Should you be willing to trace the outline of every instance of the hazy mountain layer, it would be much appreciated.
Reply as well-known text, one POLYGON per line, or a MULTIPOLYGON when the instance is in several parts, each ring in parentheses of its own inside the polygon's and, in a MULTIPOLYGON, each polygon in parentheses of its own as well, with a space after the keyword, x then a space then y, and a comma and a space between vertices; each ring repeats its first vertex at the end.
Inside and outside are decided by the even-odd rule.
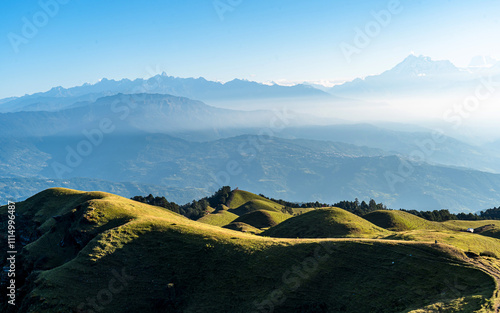
POLYGON ((99 82, 70 88, 56 87, 46 92, 42 92, 13 99, 6 99, 0 103, 0 112, 34 111, 47 110, 58 110, 66 108, 76 102, 93 101, 101 97, 115 95, 120 93, 129 94, 139 94, 143 93, 158 94, 166 94, 200 100, 209 101, 248 100, 258 101, 264 99, 289 98, 319 98, 333 98, 329 94, 307 85, 299 85, 290 87, 275 85, 266 85, 249 81, 236 79, 227 83, 223 83, 205 80, 204 78, 181 78, 173 77, 162 74, 146 79, 137 79, 133 80, 125 79, 119 81, 103 79, 99 82))

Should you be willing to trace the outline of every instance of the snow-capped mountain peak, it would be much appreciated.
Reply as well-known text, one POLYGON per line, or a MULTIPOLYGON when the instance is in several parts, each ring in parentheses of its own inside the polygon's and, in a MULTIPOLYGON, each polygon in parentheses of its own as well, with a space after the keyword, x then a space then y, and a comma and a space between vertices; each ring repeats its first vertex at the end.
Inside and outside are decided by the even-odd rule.
POLYGON ((390 70, 383 74, 390 75, 404 76, 415 77, 419 77, 438 76, 452 74, 460 72, 460 70, 448 60, 442 60, 436 61, 427 56, 418 56, 411 54, 398 64, 390 70))

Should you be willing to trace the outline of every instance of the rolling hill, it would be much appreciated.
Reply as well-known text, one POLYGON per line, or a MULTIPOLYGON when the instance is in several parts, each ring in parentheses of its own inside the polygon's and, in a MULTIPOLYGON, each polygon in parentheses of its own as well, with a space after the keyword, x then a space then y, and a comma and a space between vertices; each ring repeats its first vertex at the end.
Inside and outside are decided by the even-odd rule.
POLYGON ((238 215, 232 213, 225 210, 219 210, 206 215, 197 220, 199 222, 209 224, 209 225, 220 226, 228 225, 229 224, 238 218, 238 215))
POLYGON ((229 209, 229 211, 234 213, 240 216, 249 213, 259 210, 264 211, 281 212, 281 208, 283 208, 283 206, 273 202, 266 199, 264 200, 256 198, 248 201, 241 205, 234 208, 229 209))
POLYGON ((474 228, 474 233, 495 238, 500 239, 500 221, 494 220, 465 221, 455 220, 451 220, 443 223, 444 226, 457 231, 463 231, 469 228, 474 228))
POLYGON ((287 220, 268 230, 263 233, 264 236, 283 238, 347 238, 351 237, 362 238, 378 238, 389 235, 391 233, 347 211, 337 208, 322 208, 302 214, 287 220))
POLYGON ((238 222, 247 224, 259 229, 269 228, 279 224, 284 221, 292 217, 291 215, 279 212, 275 212, 267 210, 256 210, 251 212, 250 212, 243 215, 234 220, 235 223, 239 223, 238 222))
POLYGON ((291 217, 290 213, 289 215, 281 212, 282 205, 276 203, 261 196, 245 191, 239 189, 231 191, 229 198, 229 207, 222 205, 223 209, 217 210, 198 219, 199 222, 205 223, 216 226, 226 226, 230 229, 250 231, 254 233, 257 230, 274 226, 291 217))
POLYGON ((389 210, 381 210, 369 213, 363 216, 363 218, 380 227, 392 231, 403 231, 419 229, 436 230, 441 230, 445 227, 439 223, 435 222, 428 221, 424 219, 403 211, 389 210))
MULTIPOLYGON (((16 312, 72 312, 97 309, 102 312, 251 312, 271 309, 275 312, 419 312, 433 310, 444 312, 492 310, 496 285, 491 274, 470 263, 462 252, 451 247, 424 242, 366 239, 281 239, 257 236, 192 221, 169 211, 102 192, 83 192, 58 188, 44 191, 16 205, 18 226, 24 246, 19 255, 18 283, 19 287, 16 312)), ((313 211, 288 220, 282 224, 319 213, 335 218, 350 217, 335 209, 313 211)), ((0 208, 1 232, 6 230, 6 206, 0 208)), ((2 310, 10 313, 2 293, 2 310)), ((360 220, 350 219, 352 226, 360 220)))
MULTIPOLYGON (((263 197, 247 191, 241 190, 232 190, 232 196, 230 204, 230 209, 234 210, 239 208, 248 203, 253 203, 259 207, 259 209, 266 209, 273 210, 280 209, 282 206, 274 202, 263 197)), ((244 212, 247 213, 249 212, 244 212)))
POLYGON ((263 231, 259 229, 245 223, 241 222, 232 222, 228 224, 222 227, 225 228, 242 232, 247 233, 258 234, 262 232, 263 231))

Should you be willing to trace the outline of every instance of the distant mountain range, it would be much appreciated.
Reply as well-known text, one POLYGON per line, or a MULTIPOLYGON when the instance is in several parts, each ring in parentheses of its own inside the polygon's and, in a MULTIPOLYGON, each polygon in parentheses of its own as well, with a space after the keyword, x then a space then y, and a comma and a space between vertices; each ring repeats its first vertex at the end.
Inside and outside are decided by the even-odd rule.
POLYGON ((164 73, 147 79, 137 79, 133 80, 123 79, 119 81, 104 79, 94 84, 86 84, 71 88, 55 87, 48 91, 16 98, 4 99, 0 104, 0 112, 37 111, 47 110, 51 111, 63 109, 75 103, 82 102, 92 102, 102 97, 120 94, 141 94, 145 93, 156 94, 165 94, 199 100, 211 101, 251 100, 256 101, 265 99, 286 98, 303 98, 307 99, 314 98, 332 98, 331 95, 307 85, 284 86, 274 85, 267 85, 251 81, 236 79, 226 83, 210 81, 203 78, 181 78, 168 76, 164 73))
MULTIPOLYGON (((447 208, 454 212, 465 211, 474 211, 495 206, 500 202, 500 175, 471 170, 418 163, 410 163, 401 156, 391 156, 382 150, 341 143, 298 139, 294 140, 248 135, 200 143, 189 142, 166 135, 136 133, 132 134, 108 134, 100 146, 94 148, 89 155, 81 155, 76 151, 82 139, 78 137, 50 136, 33 145, 31 149, 20 151, 16 157, 5 158, 7 163, 15 164, 18 156, 42 155, 46 158, 31 163, 31 172, 24 168, 5 168, 2 176, 31 173, 32 177, 58 178, 58 182, 69 181, 71 187, 85 189, 95 185, 104 191, 114 187, 119 194, 130 195, 131 190, 143 193, 161 192, 166 187, 176 190, 198 191, 197 195, 207 195, 225 184, 242 188, 251 188, 276 198, 285 198, 297 201, 313 201, 334 202, 344 199, 366 199, 373 198, 394 208, 421 209, 434 209, 447 208), (112 182, 135 182, 129 185, 145 187, 132 189, 122 185, 118 188, 108 184, 89 184, 88 179, 112 182), (411 173, 402 172, 401 167, 411 164, 411 173), (79 177, 87 178, 78 182, 73 180, 79 177), (145 185, 160 186, 147 189, 145 185)), ((18 189, 33 192, 33 188, 26 188, 22 181, 14 180, 18 189)), ((173 195, 170 200, 184 199, 188 197, 173 195)), ((33 181, 23 180, 32 187, 33 181)), ((11 193, 7 182, 4 188, 11 193)), ((20 166, 28 163, 21 161, 20 166)))
MULTIPOLYGON (((223 185, 248 189, 274 197, 298 201, 314 201, 333 202, 358 198, 373 198, 394 208, 419 209, 449 209, 454 212, 486 209, 500 204, 500 145, 496 142, 478 147, 444 135, 437 143, 429 130, 416 127, 385 128, 363 123, 332 124, 333 119, 297 113, 289 110, 238 110, 236 106, 229 109, 206 104, 219 101, 230 103, 245 100, 251 105, 286 102, 290 99, 306 111, 315 111, 316 106, 346 107, 355 110, 358 103, 348 97, 370 99, 417 94, 426 89, 436 93, 449 92, 477 81, 478 73, 459 69, 447 61, 434 61, 427 57, 410 56, 394 68, 379 75, 360 79, 331 88, 332 95, 309 86, 299 85, 288 87, 236 80, 224 84, 203 79, 181 78, 159 75, 147 80, 107 80, 68 89, 58 87, 44 93, 0 100, 0 178, 6 182, 0 189, 0 196, 22 198, 58 183, 77 189, 96 188, 128 196, 134 193, 167 193, 170 200, 181 201, 210 194, 223 185)), ((494 66, 484 70, 495 72, 494 66)), ((362 102, 367 107, 372 103, 362 102)))
MULTIPOLYGON (((473 66, 463 69, 457 67, 447 60, 434 60, 426 56, 417 56, 412 54, 391 69, 379 74, 357 79, 330 87, 317 86, 304 83, 290 86, 271 85, 245 80, 237 79, 224 83, 198 78, 182 78, 169 76, 165 73, 146 79, 135 79, 109 80, 105 78, 94 84, 86 84, 69 88, 55 87, 47 91, 19 97, 0 99, 0 112, 39 111, 54 111, 65 109, 78 102, 93 102, 102 97, 122 94, 165 94, 199 100, 215 105, 233 103, 233 107, 240 102, 254 102, 254 107, 262 107, 271 101, 291 99, 296 102, 306 105, 315 101, 324 103, 350 105, 356 104, 360 101, 378 101, 392 97, 433 96, 445 93, 458 92, 477 86, 479 77, 490 75, 500 78, 500 61, 491 66, 473 66)), ((476 60, 471 64, 478 64, 486 61, 476 60)), ((491 63, 494 59, 488 59, 491 63)))
POLYGON ((419 154, 428 163, 467 168, 496 173, 500 173, 500 157, 498 153, 500 149, 500 141, 493 142, 482 146, 472 145, 444 135, 436 142, 433 132, 426 129, 410 130, 393 130, 369 124, 340 124, 339 125, 317 126, 290 127, 282 131, 280 135, 287 138, 300 138, 340 142, 380 149, 390 154, 407 156, 412 154, 419 154))
POLYGON ((229 133, 233 136, 248 128, 281 128, 285 126, 297 126, 314 124, 322 121, 314 116, 300 115, 288 110, 282 111, 261 110, 247 111, 223 109, 210 106, 200 101, 175 96, 159 94, 119 94, 100 98, 95 101, 84 101, 74 103, 61 110, 51 111, 23 111, 11 113, 0 114, 0 131, 3 136, 17 137, 22 136, 42 137, 55 135, 60 136, 81 135, 83 130, 97 128, 104 119, 110 123, 114 133, 132 133, 139 132, 179 134, 200 131, 200 140, 220 138, 219 133, 229 133))
POLYGON ((474 92, 474 89, 478 84, 478 78, 482 75, 489 75, 500 76, 500 62, 491 67, 485 68, 480 71, 472 71, 468 69, 460 69, 447 60, 436 61, 426 56, 419 56, 411 55, 395 66, 391 69, 380 74, 357 79, 340 85, 333 86, 327 90, 331 94, 344 97, 351 97, 357 99, 379 100, 393 97, 400 98, 404 97, 409 98, 416 96, 422 97, 427 96, 434 96, 446 93, 469 91, 470 87, 474 92))

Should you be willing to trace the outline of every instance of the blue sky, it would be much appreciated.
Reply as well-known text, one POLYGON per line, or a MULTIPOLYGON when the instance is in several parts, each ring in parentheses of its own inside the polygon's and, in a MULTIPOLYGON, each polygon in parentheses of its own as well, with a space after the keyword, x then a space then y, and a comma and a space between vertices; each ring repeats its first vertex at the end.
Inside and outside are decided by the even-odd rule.
POLYGON ((25 1, 3 0, 0 5, 0 98, 47 90, 58 85, 68 87, 89 82, 93 83, 104 77, 111 79, 147 77, 163 71, 170 75, 184 77, 204 77, 208 79, 226 81, 236 78, 241 78, 259 81, 296 81, 343 80, 379 73, 395 65, 412 52, 430 56, 435 59, 448 59, 459 66, 466 66, 474 55, 490 55, 500 60, 500 40, 498 40, 500 1, 489 0, 467 1, 434 1, 400 0, 401 12, 390 14, 390 22, 382 26, 371 13, 388 10, 390 1, 276 0, 165 0, 138 1, 118 0, 71 0, 25 1), (355 46, 356 29, 364 31, 368 25, 375 27, 373 23, 379 23, 374 36, 368 36, 368 43, 361 48, 355 46), (32 23, 38 17, 37 33, 27 38, 22 31, 26 20, 32 23), (358 49, 348 61, 342 51, 342 43, 358 49), (43 4, 55 2, 59 10, 50 16, 43 9, 43 4))

